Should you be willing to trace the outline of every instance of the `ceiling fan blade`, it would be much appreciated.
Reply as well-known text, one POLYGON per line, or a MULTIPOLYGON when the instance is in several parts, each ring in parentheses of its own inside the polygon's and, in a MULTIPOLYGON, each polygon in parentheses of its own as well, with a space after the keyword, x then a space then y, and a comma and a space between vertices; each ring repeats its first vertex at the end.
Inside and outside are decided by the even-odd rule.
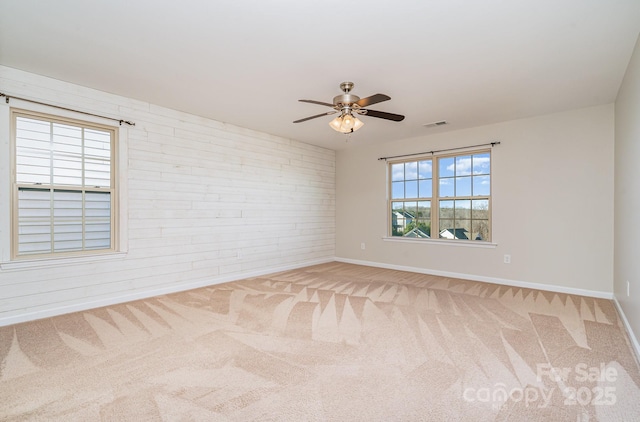
POLYGON ((388 96, 383 94, 373 94, 375 95, 361 99, 355 103, 361 107, 365 107, 385 101, 392 99, 388 96))
POLYGON ((338 112, 334 110, 328 112, 312 116, 294 121, 293 123, 298 123, 306 121, 320 117, 337 113, 338 112))
POLYGON ((301 99, 299 102, 302 102, 315 104, 322 105, 334 108, 334 105, 329 103, 312 100, 301 99))
POLYGON ((367 109, 365 114, 363 115, 367 116, 385 119, 399 122, 400 121, 404 120, 405 116, 396 114, 367 109))

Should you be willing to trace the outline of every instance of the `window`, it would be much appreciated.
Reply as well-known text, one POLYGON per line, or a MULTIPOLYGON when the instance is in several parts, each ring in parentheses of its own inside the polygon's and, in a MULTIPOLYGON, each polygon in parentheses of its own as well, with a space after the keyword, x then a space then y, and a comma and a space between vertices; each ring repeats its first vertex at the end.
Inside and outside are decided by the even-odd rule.
POLYGON ((435 156, 425 159, 390 163, 390 236, 401 236, 415 238, 436 238, 457 240, 491 241, 490 207, 491 199, 490 151, 479 151, 460 155, 435 156))
POLYGON ((86 253, 90 251, 114 250, 115 240, 115 177, 114 173, 116 130, 112 127, 16 110, 12 113, 13 143, 12 257, 56 255, 64 253, 86 253))

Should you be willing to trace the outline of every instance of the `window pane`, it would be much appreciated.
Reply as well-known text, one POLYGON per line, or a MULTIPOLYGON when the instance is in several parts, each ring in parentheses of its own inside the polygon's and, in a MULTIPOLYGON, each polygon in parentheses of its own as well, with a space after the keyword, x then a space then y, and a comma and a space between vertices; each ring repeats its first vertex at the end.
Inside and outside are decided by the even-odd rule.
POLYGON ((85 193, 85 217, 88 221, 93 218, 100 219, 104 220, 105 219, 109 220, 111 215, 110 210, 110 193, 99 193, 93 192, 91 193, 85 193))
POLYGON ((430 238, 430 221, 426 220, 416 219, 405 228, 403 236, 413 238, 430 238))
POLYGON ((472 219, 488 219, 489 215, 489 200, 472 200, 472 219))
POLYGON ((82 186, 82 162, 81 157, 74 161, 61 159, 59 155, 54 155, 53 164, 53 183, 56 184, 82 186))
POLYGON ((432 180, 430 179, 428 180, 420 180, 419 183, 419 193, 418 193, 420 198, 428 198, 432 197, 432 180))
POLYGON ((489 225, 488 220, 472 220, 472 230, 473 240, 479 240, 490 241, 489 230, 489 225))
POLYGON ((97 224, 86 224, 86 241, 92 240, 95 247, 96 246, 100 245, 104 248, 109 248, 110 230, 110 224, 106 223, 102 224, 95 223, 97 224))
POLYGON ((431 179, 432 177, 432 164, 431 160, 423 160, 425 161, 420 161, 418 164, 418 170, 419 170, 418 174, 420 179, 431 179))
POLYGON ((403 219, 404 219, 403 211, 404 209, 404 202, 392 202, 391 223, 391 236, 402 236, 403 233, 402 226, 404 223, 403 219))
POLYGON ((83 245, 82 242, 82 224, 73 224, 72 222, 58 221, 57 219, 54 228, 54 250, 59 252, 66 251, 73 251, 82 250, 83 245))
POLYGON ((455 196, 454 193, 454 178, 441 178, 439 181, 439 193, 440 197, 451 197, 455 196))
POLYGON ((431 236, 431 224, 429 220, 419 220, 416 229, 415 236, 413 237, 426 238, 430 238, 431 236))
POLYGON ((396 164, 392 164, 391 169, 392 182, 393 181, 403 181, 404 179, 404 163, 398 163, 396 164))
POLYGON ((77 140, 82 139, 82 130, 78 127, 65 124, 57 123, 53 123, 53 128, 54 140, 56 137, 63 138, 69 138, 69 143, 74 145, 77 144, 77 140))
POLYGON ((20 189, 18 199, 19 214, 20 218, 31 219, 49 218, 51 214, 50 193, 49 189, 20 189))
POLYGON ((16 165, 16 177, 18 183, 37 184, 35 183, 46 184, 50 184, 51 162, 51 156, 49 151, 30 150, 26 148, 17 148, 16 165))
POLYGON ((471 220, 456 220, 456 228, 455 233, 456 239, 465 240, 469 240, 471 235, 471 220))
POLYGON ((55 154, 72 159, 79 159, 82 155, 82 131, 78 128, 73 128, 73 130, 66 129, 62 132, 66 134, 62 136, 60 126, 54 124, 52 142, 52 149, 55 154))
POLYGON ((85 159, 85 181, 84 179, 85 186, 92 187, 110 187, 111 183, 110 176, 111 169, 109 160, 85 159))
POLYGON ((472 222, 473 226, 474 240, 490 241, 489 220, 475 220, 472 222))
POLYGON ((82 150, 82 130, 79 128, 65 125, 53 124, 53 131, 52 144, 54 184, 65 184, 78 186, 82 186, 82 163, 83 159, 82 150))
POLYGON ((402 181, 398 182, 392 182, 392 196, 390 196, 394 199, 398 199, 403 198, 405 197, 404 192, 404 183, 405 182, 402 181))
POLYGON ((447 158, 440 158, 438 162, 439 166, 439 177, 451 177, 455 175, 454 170, 455 170, 454 161, 454 157, 449 157, 447 158))
POLYGON ((82 198, 82 192, 78 191, 54 191, 53 195, 54 201, 54 206, 53 210, 54 216, 54 222, 53 226, 54 236, 54 252, 64 252, 82 250, 83 245, 82 240, 83 234, 82 225, 83 221, 82 198))
POLYGON ((19 189, 18 194, 18 253, 23 254, 46 253, 51 252, 51 194, 49 190, 41 189, 19 189))
POLYGON ((455 196, 471 196, 471 177, 455 177, 455 184, 456 185, 455 192, 455 196))
POLYGON ((429 220, 431 217, 431 202, 429 201, 421 201, 416 205, 418 205, 417 212, 417 217, 424 220, 425 219, 429 220))
POLYGON ((27 118, 19 117, 16 120, 16 179, 18 183, 33 183, 50 184, 51 162, 51 129, 49 123, 27 118))
POLYGON ((408 198, 417 198, 418 196, 418 182, 416 181, 409 181, 405 182, 405 197, 408 198))
POLYGON ((85 156, 95 158, 109 159, 111 155, 111 138, 109 132, 101 131, 90 129, 85 129, 84 134, 84 152, 85 156))
POLYGON ((408 162, 406 163, 405 164, 405 180, 416 180, 418 177, 417 166, 417 162, 408 162))
MULTIPOLYGON (((453 219, 454 217, 454 201, 452 200, 448 200, 444 201, 440 201, 439 204, 440 209, 439 210, 439 216, 440 220, 447 219, 453 219)), ((445 227, 441 223, 441 228, 445 227)))
POLYGON ((490 196, 490 176, 473 176, 473 196, 490 196))
POLYGON ((59 218, 71 218, 77 221, 81 224, 82 220, 82 192, 78 191, 54 191, 53 197, 54 199, 54 217, 59 218))
POLYGON ((463 219, 471 219, 471 200, 456 200, 455 203, 455 213, 454 213, 456 221, 463 219))
POLYGON ((477 154, 473 155, 473 174, 477 174, 488 175, 490 174, 490 153, 484 153, 482 154, 477 154))
POLYGON ((41 168, 45 170, 39 172, 39 173, 48 175, 51 162, 51 157, 49 152, 35 151, 30 151, 24 148, 20 148, 17 152, 16 163, 18 167, 18 175, 22 175, 29 172, 25 169, 29 167, 36 168, 41 168))
POLYGON ((417 217, 417 202, 405 202, 404 204, 404 208, 405 212, 407 215, 408 222, 410 222, 415 218, 417 217))
POLYGON ((417 202, 399 202, 394 204, 392 214, 392 235, 397 236, 402 236, 414 227, 417 211, 417 202))
POLYGON ((111 185, 111 137, 109 132, 90 129, 84 129, 84 146, 85 186, 108 187, 111 185))
POLYGON ((49 132, 50 134, 50 123, 44 121, 22 117, 17 117, 16 124, 16 128, 28 138, 31 139, 36 139, 41 141, 45 141, 48 143, 50 139, 49 132))
POLYGON ((19 235, 18 254, 28 254, 47 253, 51 252, 51 225, 47 222, 39 221, 23 222, 19 222, 19 235))
POLYGON ((454 239, 455 237, 454 221, 451 219, 441 219, 440 222, 440 230, 439 237, 442 238, 450 239, 454 239))
POLYGON ((111 197, 109 193, 98 193, 94 192, 85 194, 85 249, 103 249, 111 247, 110 241, 111 237, 111 210, 110 205, 111 201, 111 197))
POLYGON ((455 176, 465 176, 471 174, 471 156, 460 156, 455 158, 455 176))
POLYGON ((49 151, 50 149, 51 133, 50 123, 22 117, 18 117, 16 121, 16 144, 18 147, 27 148, 33 150, 40 150, 49 151))

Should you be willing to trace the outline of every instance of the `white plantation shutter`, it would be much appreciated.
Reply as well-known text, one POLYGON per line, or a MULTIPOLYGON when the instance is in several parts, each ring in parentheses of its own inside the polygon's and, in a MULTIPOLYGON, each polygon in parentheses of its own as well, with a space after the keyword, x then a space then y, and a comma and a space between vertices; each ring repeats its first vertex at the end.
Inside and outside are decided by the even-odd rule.
POLYGON ((15 178, 17 190, 17 255, 46 254, 90 250, 111 249, 113 245, 113 199, 112 166, 114 130, 79 123, 51 120, 37 116, 16 115, 15 128, 15 178))

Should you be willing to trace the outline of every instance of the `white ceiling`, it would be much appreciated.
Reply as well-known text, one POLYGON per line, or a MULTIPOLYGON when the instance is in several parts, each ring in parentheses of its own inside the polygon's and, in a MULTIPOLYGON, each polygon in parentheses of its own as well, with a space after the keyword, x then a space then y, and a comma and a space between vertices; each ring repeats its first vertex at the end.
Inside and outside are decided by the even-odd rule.
POLYGON ((0 64, 288 138, 335 149, 412 137, 558 111, 614 102, 640 29, 640 0, 395 0, 305 1, 295 0, 1 0, 0 5, 0 64), (322 106, 297 102, 298 98, 331 102, 343 81, 355 82, 353 94, 363 97, 382 92, 393 99, 369 108, 406 115, 406 119, 399 123, 363 116, 364 127, 345 142, 345 137, 329 128, 330 115, 295 125, 291 121, 330 110, 322 106), (446 119, 451 125, 428 130, 423 124, 446 119))

